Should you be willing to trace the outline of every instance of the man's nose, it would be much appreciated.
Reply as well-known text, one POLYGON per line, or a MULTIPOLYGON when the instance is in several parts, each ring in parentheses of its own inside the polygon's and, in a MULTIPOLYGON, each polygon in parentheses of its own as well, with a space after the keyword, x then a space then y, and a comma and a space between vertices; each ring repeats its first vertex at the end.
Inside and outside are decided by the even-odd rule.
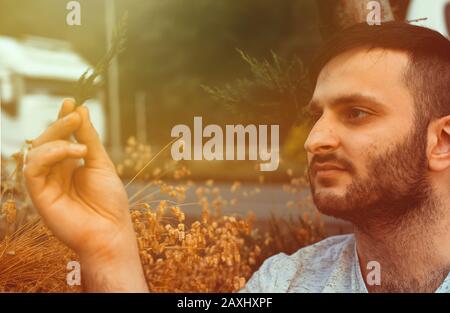
POLYGON ((309 134, 304 146, 308 153, 315 154, 320 154, 329 153, 335 151, 339 146, 339 140, 337 135, 333 129, 330 124, 325 121, 321 121, 319 120, 314 126, 309 134))

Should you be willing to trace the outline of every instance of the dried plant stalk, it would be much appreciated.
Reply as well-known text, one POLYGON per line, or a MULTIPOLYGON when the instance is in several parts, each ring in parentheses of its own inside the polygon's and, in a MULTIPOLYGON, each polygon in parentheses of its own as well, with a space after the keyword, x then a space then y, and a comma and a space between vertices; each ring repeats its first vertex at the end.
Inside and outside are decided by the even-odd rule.
POLYGON ((77 83, 75 88, 74 95, 76 106, 82 105, 86 101, 94 97, 97 90, 100 85, 96 83, 96 79, 100 76, 103 76, 114 58, 125 50, 126 36, 128 20, 128 12, 125 12, 119 22, 113 34, 112 44, 107 52, 93 68, 89 68, 82 74, 77 83))

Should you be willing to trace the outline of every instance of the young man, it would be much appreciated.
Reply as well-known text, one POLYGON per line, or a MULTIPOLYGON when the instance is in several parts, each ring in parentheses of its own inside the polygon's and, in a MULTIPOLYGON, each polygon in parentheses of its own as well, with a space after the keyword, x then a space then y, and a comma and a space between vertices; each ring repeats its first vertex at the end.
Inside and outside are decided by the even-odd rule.
MULTIPOLYGON (((319 58, 313 76, 316 86, 310 105, 315 121, 305 145, 308 152, 310 183, 315 204, 322 213, 351 221, 355 227, 354 234, 332 237, 298 251, 290 256, 279 254, 266 260, 241 291, 246 292, 382 292, 390 291, 450 292, 450 42, 439 34, 431 30, 402 23, 390 22, 379 26, 356 25, 330 41, 319 58), (369 278, 379 270, 380 280, 369 278)), ((60 118, 33 142, 33 148, 28 155, 25 172, 28 189, 35 205, 54 234, 79 254, 86 289, 92 291, 147 291, 128 209, 126 193, 89 120, 87 109, 81 106, 75 110, 72 101, 66 100, 61 110, 60 118), (79 144, 69 143, 68 138, 73 132, 79 144), (85 158, 84 167, 77 167, 77 158, 85 158)))

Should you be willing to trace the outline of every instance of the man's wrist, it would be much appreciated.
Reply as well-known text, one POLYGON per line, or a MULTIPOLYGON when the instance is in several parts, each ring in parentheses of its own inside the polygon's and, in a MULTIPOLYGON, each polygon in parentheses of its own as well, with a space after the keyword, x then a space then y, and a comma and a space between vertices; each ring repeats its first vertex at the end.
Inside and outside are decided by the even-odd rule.
POLYGON ((136 240, 133 232, 132 236, 126 236, 122 239, 115 242, 92 253, 83 252, 80 257, 82 276, 82 280, 85 291, 94 292, 148 292, 148 288, 143 271, 136 240))

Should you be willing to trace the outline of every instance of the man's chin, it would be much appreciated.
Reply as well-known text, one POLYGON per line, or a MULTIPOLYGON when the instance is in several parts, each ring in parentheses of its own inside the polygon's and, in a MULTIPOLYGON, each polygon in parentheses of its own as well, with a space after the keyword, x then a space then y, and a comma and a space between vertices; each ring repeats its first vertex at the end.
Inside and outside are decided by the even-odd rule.
POLYGON ((344 200, 346 196, 347 191, 346 188, 343 188, 339 186, 333 185, 335 186, 324 186, 316 187, 314 191, 314 199, 318 199, 320 201, 328 201, 328 199, 335 201, 336 199, 340 199, 340 201, 344 200))
POLYGON ((345 193, 341 193, 331 190, 322 190, 314 193, 313 198, 315 205, 320 212, 325 215, 330 216, 341 219, 347 220, 351 219, 350 216, 354 214, 349 208, 343 205, 346 201, 345 193))

